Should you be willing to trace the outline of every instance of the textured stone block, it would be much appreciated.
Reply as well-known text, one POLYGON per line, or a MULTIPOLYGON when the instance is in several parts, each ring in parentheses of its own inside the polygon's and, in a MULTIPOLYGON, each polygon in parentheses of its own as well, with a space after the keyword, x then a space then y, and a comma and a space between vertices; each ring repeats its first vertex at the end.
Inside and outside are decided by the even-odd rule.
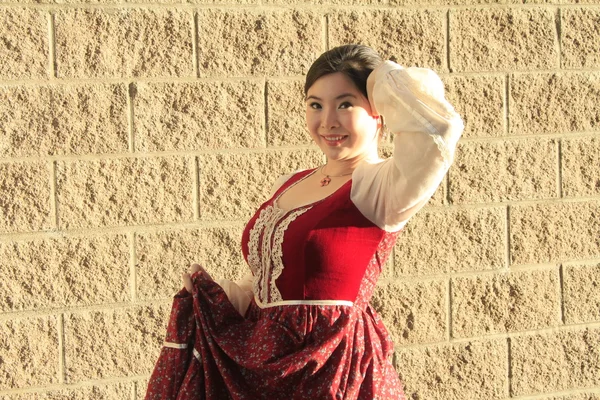
MULTIPOLYGON (((363 6, 367 5, 402 6, 418 6, 429 5, 436 6, 457 5, 494 4, 527 4, 531 3, 538 4, 560 4, 561 0, 263 0, 263 4, 285 5, 294 4, 334 5, 356 5, 363 6)), ((590 0, 592 3, 599 0, 590 0)))
POLYGON ((48 20, 47 13, 41 10, 21 8, 5 8, 0 10, 0 61, 0 79, 42 79, 48 77, 49 60, 48 45, 48 20))
POLYGON ((126 235, 109 235, 92 238, 68 238, 0 243, 0 311, 12 311, 17 310, 93 304, 105 302, 111 303, 129 300, 129 244, 126 235))
MULTIPOLYGON (((121 4, 125 1, 121 0, 19 0, 16 2, 12 0, 0 0, 0 4, 4 3, 21 4, 57 4, 61 5, 65 4, 74 5, 86 4, 97 5, 101 5, 105 4, 110 5, 117 3, 121 4)), ((163 1, 161 0, 149 0, 146 2, 159 1, 163 1)), ((133 2, 133 0, 127 0, 127 2, 133 2)), ((173 1, 171 0, 164 0, 167 1, 173 1)))
POLYGON ((558 133, 600 130, 600 108, 596 106, 600 101, 600 72, 583 72, 581 73, 555 73, 511 75, 509 95, 509 117, 511 134, 525 134, 558 133))
POLYGON ((332 13, 329 17, 329 48, 344 44, 359 43, 373 47, 386 59, 391 59, 403 65, 427 67, 439 70, 446 70, 444 42, 445 34, 445 12, 438 10, 355 10, 332 13))
POLYGON ((214 279, 222 278, 236 280, 251 272, 241 255, 241 244, 242 226, 240 226, 217 228, 207 228, 191 230, 163 231, 155 233, 144 233, 136 236, 137 271, 138 297, 144 299, 166 297, 172 297, 182 286, 181 273, 189 271, 191 264, 200 263, 214 279))
POLYGON ((516 337, 511 339, 512 395, 517 396, 538 393, 597 386, 600 384, 600 329, 596 329, 570 330, 565 330, 557 332, 516 337))
POLYGON ((464 337, 470 337, 514 331, 520 331, 538 329, 560 325, 560 293, 558 271, 554 270, 537 271, 514 272, 491 276, 456 278, 452 281, 452 334, 453 338, 464 337))
MULTIPOLYGON (((135 400, 145 400, 145 395, 147 390, 148 384, 149 379, 143 379, 145 380, 136 381, 136 396, 135 400)), ((596 400, 594 399, 587 399, 590 400, 596 400)))
POLYGON ((504 399, 508 397, 507 386, 508 365, 507 358, 507 344, 505 340, 472 342, 403 349, 399 350, 396 355, 396 368, 404 384, 407 399, 481 400, 504 399))
POLYGON ((268 108, 267 115, 267 142, 269 146, 288 146, 309 144, 313 143, 306 125, 305 112, 306 108, 304 100, 304 81, 292 80, 280 81, 268 81, 267 86, 267 104, 268 108))
POLYGON ((600 43, 600 10, 591 8, 566 8, 561 10, 561 39, 562 61, 563 67, 568 68, 598 68, 600 65, 600 56, 598 43, 600 43))
POLYGON ((0 163, 0 232, 15 232, 47 230, 54 226, 51 216, 50 197, 50 181, 51 173, 48 165, 40 162, 30 163, 0 163))
POLYGON ((564 275, 563 280, 565 321, 569 324, 600 321, 600 263, 589 265, 573 265, 563 266, 564 275))
POLYGON ((473 209, 463 210, 459 209, 433 210, 424 210, 411 219, 399 236, 395 251, 395 267, 396 275, 400 277, 407 275, 427 275, 478 270, 501 269, 505 264, 505 211, 501 207, 491 209, 473 209))
POLYGON ((58 163, 57 174, 57 202, 60 228, 73 228, 190 221, 193 217, 193 176, 194 160, 188 157, 155 157, 153 158, 125 158, 88 161, 66 161, 58 163))
POLYGON ((204 155, 200 160, 200 202, 201 216, 204 221, 246 219, 250 217, 260 205, 268 199, 272 186, 279 176, 303 169, 316 167, 323 164, 322 154, 316 150, 279 151, 278 152, 204 155))
POLYGON ((58 383, 59 355, 57 321, 53 316, 32 318, 8 320, 0 321, 0 368, 0 390, 23 388, 30 386, 38 386, 58 383))
POLYGON ((538 399, 543 400, 600 400, 600 393, 575 393, 570 395, 558 396, 541 397, 538 399))
POLYGON ((600 137, 586 137, 588 138, 567 139, 563 140, 561 157, 562 167, 562 179, 563 193, 564 197, 592 196, 600 194, 600 162, 600 137))
POLYGON ((165 305, 144 306, 102 311, 87 311, 66 314, 64 323, 65 327, 65 370, 67 382, 71 383, 86 380, 149 374, 152 370, 158 356, 166 330, 166 325, 171 305, 165 305))
POLYGON ((130 399, 133 388, 133 383, 129 382, 122 382, 106 385, 83 386, 75 389, 60 389, 44 392, 33 392, 10 395, 0 395, 0 400, 126 400, 130 399))
POLYGON ((193 76, 192 36, 192 16, 191 12, 167 9, 84 9, 62 10, 55 14, 56 36, 56 55, 57 73, 59 78, 142 77, 155 77, 160 76, 181 77, 193 76))
POLYGON ((527 140, 507 140, 500 142, 466 142, 459 145, 453 169, 450 174, 449 197, 452 203, 482 203, 534 199, 559 198, 557 181, 558 171, 558 154, 556 140, 529 139, 527 140))
MULTIPOLYGON (((233 4, 240 5, 254 5, 261 4, 261 0, 183 0, 187 3, 198 4, 225 5, 233 4)), ((173 2, 178 1, 176 0, 172 0, 173 2)), ((144 1, 140 0, 138 1, 144 1)))
POLYGON ((416 343, 438 342, 446 340, 446 323, 448 306, 446 300, 447 284, 443 281, 406 282, 395 282, 384 284, 377 287, 372 299, 371 303, 381 316, 396 345, 416 343))
POLYGON ((566 202, 562 203, 512 206, 510 210, 511 264, 541 263, 571 259, 585 259, 596 258, 600 256, 600 221, 598 217, 600 210, 600 202, 596 201, 588 202, 566 202))
POLYGON ((312 11, 283 9, 259 11, 245 9, 241 11, 233 10, 201 9, 198 13, 198 47, 197 51, 199 72, 201 76, 232 76, 265 75, 271 76, 302 75, 306 73, 310 65, 323 50, 321 36, 322 26, 321 17, 312 11))
POLYGON ((559 64, 558 46, 556 42, 555 14, 554 10, 540 8, 495 8, 493 9, 471 9, 451 11, 450 16, 450 67, 452 71, 489 71, 547 69, 558 68, 559 64))
POLYGON ((504 106, 504 97, 505 87, 504 78, 500 76, 444 76, 443 79, 446 84, 446 97, 463 119, 465 126, 463 137, 496 137, 504 135, 505 127, 504 106))
POLYGON ((182 84, 164 83, 148 84, 142 83, 138 84, 134 102, 135 106, 135 146, 138 151, 200 150, 222 148, 248 148, 264 146, 264 130, 263 123, 264 105, 263 84, 255 81, 238 81, 232 82, 188 83, 182 84))
POLYGON ((20 156, 111 153, 128 151, 127 93, 125 85, 103 85, 99 84, 81 85, 64 85, 0 87, 0 156, 20 156))

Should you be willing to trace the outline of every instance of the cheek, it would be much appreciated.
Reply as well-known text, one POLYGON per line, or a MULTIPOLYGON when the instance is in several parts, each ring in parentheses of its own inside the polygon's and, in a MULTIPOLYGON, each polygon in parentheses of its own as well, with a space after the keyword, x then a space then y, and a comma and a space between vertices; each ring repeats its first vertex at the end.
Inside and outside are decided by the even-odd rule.
POLYGON ((376 132, 377 128, 377 120, 368 115, 362 113, 358 115, 355 115, 348 121, 352 126, 354 130, 363 134, 368 135, 376 132))
POLYGON ((305 116, 306 121, 306 125, 308 129, 311 134, 316 133, 318 130, 320 121, 319 120, 315 114, 307 112, 305 116))

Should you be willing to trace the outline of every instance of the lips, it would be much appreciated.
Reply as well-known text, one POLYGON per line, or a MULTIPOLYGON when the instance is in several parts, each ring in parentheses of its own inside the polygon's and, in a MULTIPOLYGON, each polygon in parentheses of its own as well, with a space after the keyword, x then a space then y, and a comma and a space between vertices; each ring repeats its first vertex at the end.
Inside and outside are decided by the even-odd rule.
POLYGON ((349 135, 330 135, 326 136, 322 136, 326 144, 334 146, 339 144, 343 142, 348 136, 349 135))

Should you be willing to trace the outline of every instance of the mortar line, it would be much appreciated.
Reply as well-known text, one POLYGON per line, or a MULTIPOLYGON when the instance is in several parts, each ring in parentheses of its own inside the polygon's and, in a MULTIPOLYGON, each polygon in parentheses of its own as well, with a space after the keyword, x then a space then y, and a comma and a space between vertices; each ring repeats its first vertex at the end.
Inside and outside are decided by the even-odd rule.
POLYGON ((445 195, 446 205, 448 206, 452 205, 452 200, 450 192, 451 186, 451 181, 450 183, 452 170, 448 170, 444 184, 445 186, 445 195))
MULTIPOLYGON (((126 3, 102 4, 59 4, 62 10, 82 9, 87 10, 107 10, 124 9, 165 10, 178 9, 176 10, 214 9, 216 5, 212 3, 200 4, 189 4, 184 2, 173 4, 158 4, 154 2, 142 2, 138 3, 124 2, 126 3)), ((230 11, 254 11, 258 10, 277 11, 296 9, 303 11, 319 10, 326 11, 333 7, 329 4, 314 4, 268 5, 261 2, 256 4, 239 5, 233 4, 217 4, 219 9, 230 11)), ((557 8, 555 4, 526 3, 509 5, 502 3, 497 4, 463 5, 452 5, 452 10, 483 10, 487 9, 498 10, 506 9, 527 10, 533 9, 550 10, 557 8)), ((360 11, 365 10, 398 10, 398 5, 348 5, 343 9, 360 11)), ((448 10, 448 5, 417 4, 411 6, 410 10, 448 10)), ((42 10, 54 10, 58 4, 28 4, 27 8, 42 10)), ((22 8, 23 4, 14 2, 3 4, 4 8, 22 8)), ((561 4, 562 8, 581 8, 582 4, 575 3, 573 4, 561 4)), ((599 6, 595 4, 583 4, 586 8, 598 10, 599 6)))
POLYGON ((562 45, 562 17, 561 8, 562 7, 558 6, 556 12, 555 18, 556 18, 555 24, 556 28, 557 41, 558 53, 558 59, 559 69, 563 69, 562 45))
POLYGON ((510 233, 511 235, 510 226, 510 205, 506 205, 505 222, 505 260, 506 271, 510 271, 511 267, 511 250, 510 252, 511 244, 511 240, 510 233))
POLYGON ((448 9, 446 15, 446 22, 445 20, 446 25, 445 34, 446 58, 446 65, 449 72, 452 73, 451 63, 450 58, 451 54, 450 53, 450 39, 451 41, 450 32, 450 25, 451 13, 451 9, 448 9))
POLYGON ((145 300, 138 300, 134 302, 128 301, 89 305, 62 305, 61 307, 41 309, 31 310, 8 311, 0 314, 0 321, 4 321, 22 319, 51 317, 59 313, 66 313, 101 312, 108 312, 124 310, 140 307, 147 307, 168 305, 172 303, 173 296, 170 294, 164 297, 145 300))
POLYGON ((269 116, 268 87, 268 83, 265 75, 263 87, 264 110, 264 114, 263 123, 264 129, 263 144, 265 148, 268 147, 269 127, 269 116))
POLYGON ((64 384, 66 380, 66 376, 65 365, 66 359, 65 354, 66 352, 64 346, 65 346, 64 331, 64 313, 60 313, 58 319, 58 329, 59 363, 59 383, 64 384))
POLYGON ((322 27, 323 31, 322 30, 323 37, 323 41, 324 51, 330 50, 329 49, 329 16, 330 15, 326 14, 323 17, 322 23, 323 23, 322 27))
POLYGON ((450 341, 453 339, 452 333, 453 327, 452 310, 453 312, 452 293, 452 277, 448 277, 447 282, 447 302, 448 306, 447 307, 447 340, 450 341))
POLYGON ((600 329, 600 323, 596 322, 594 323, 585 323, 536 329, 521 331, 502 332, 489 334, 480 334, 477 336, 470 336, 457 338, 453 338, 450 342, 446 341, 426 342, 401 345, 396 345, 395 349, 421 349, 433 346, 449 346, 459 344, 465 344, 473 342, 485 342, 494 341, 502 339, 502 340, 526 337, 536 335, 558 334, 564 332, 570 332, 575 331, 581 333, 588 329, 600 329))
POLYGON ((200 170, 200 160, 198 156, 194 157, 193 170, 193 191, 192 195, 193 199, 193 213, 195 221, 199 221, 200 217, 200 192, 201 188, 200 175, 199 168, 200 170))
MULTIPOLYGON (((19 162, 38 162, 42 159, 48 161, 95 161, 128 158, 133 158, 178 157, 206 155, 220 155, 224 152, 231 154, 271 154, 279 152, 294 152, 308 150, 320 150, 315 144, 300 144, 295 146, 275 146, 267 148, 250 148, 244 147, 230 148, 187 150, 178 151, 174 150, 139 152, 132 154, 128 152, 97 154, 86 154, 80 155, 76 154, 58 155, 54 155, 42 157, 36 156, 18 156, 5 159, 0 159, 0 164, 19 162)), ((554 133, 550 134, 528 135, 497 137, 465 138, 461 138, 460 142, 464 144, 471 143, 502 143, 507 141, 524 142, 530 139, 544 140, 548 141, 561 139, 564 133, 554 133)), ((568 133, 569 139, 590 138, 594 138, 598 137, 599 132, 588 132, 572 132, 568 133)), ((467 203, 470 204, 505 204, 508 202, 497 202, 495 203, 467 203)), ((509 203, 518 203, 530 200, 514 200, 509 203)), ((580 196, 577 198, 592 198, 595 196, 580 196)), ((547 200, 541 198, 535 200, 547 200)), ((391 145, 386 147, 391 149, 391 145)))
POLYGON ((564 294, 564 265, 561 263, 559 266, 559 290, 560 312, 560 319, 563 325, 566 325, 565 313, 564 294))
POLYGON ((135 148, 134 121, 134 99, 137 89, 134 82, 130 82, 128 86, 127 97, 127 101, 128 135, 128 149, 130 153, 135 153, 136 149, 135 148))
POLYGON ((130 243, 129 242, 130 250, 130 293, 132 302, 137 302, 137 274, 136 265, 137 261, 136 246, 135 244, 136 240, 136 234, 137 233, 133 232, 128 235, 130 243))
POLYGON ((50 191, 50 201, 51 211, 54 217, 54 227, 58 232, 59 228, 58 206, 57 193, 57 161, 53 161, 51 164, 51 168, 50 191))
POLYGON ((509 397, 513 397, 512 372, 512 357, 511 338, 507 336, 507 389, 509 396, 509 397))
POLYGON ((131 393, 131 400, 136 400, 137 398, 137 390, 138 382, 136 381, 134 381, 132 386, 131 393))
POLYGON ((509 137, 510 129, 510 119, 509 114, 510 116, 509 109, 510 105, 509 101, 510 89, 510 76, 508 73, 504 75, 504 116, 503 114, 504 120, 504 135, 509 137))
POLYGON ((514 400, 548 400, 549 396, 554 397, 571 396, 575 394, 600 394, 600 388, 596 386, 592 387, 586 388, 571 389, 559 391, 529 395, 518 396, 514 397, 514 400))
POLYGON ((121 378, 109 378, 88 380, 75 383, 55 384, 51 384, 40 386, 30 386, 22 388, 14 389, 0 390, 0 395, 28 394, 39 393, 45 393, 49 391, 65 389, 72 389, 70 390, 88 388, 101 385, 108 385, 118 383, 139 383, 141 379, 147 379, 150 375, 134 375, 121 378))
POLYGON ((55 17, 54 12, 50 11, 48 19, 49 37, 49 63, 51 79, 49 80, 57 79, 56 49, 55 28, 55 17))
MULTIPOLYGON (((235 82, 251 82, 262 81, 262 77, 251 75, 240 75, 236 76, 214 76, 196 77, 192 76, 180 77, 136 77, 136 82, 143 83, 212 83, 235 82)), ((550 75, 558 73, 556 69, 552 70, 507 70, 485 71, 463 71, 450 73, 441 71, 437 74, 441 77, 453 76, 460 77, 491 77, 504 76, 509 73, 518 76, 550 75)), ((70 84, 74 85, 79 84, 127 84, 128 80, 118 77, 90 78, 75 78, 66 77, 53 79, 53 83, 70 84)), ((0 78, 0 85, 8 87, 45 87, 50 84, 47 79, 25 79, 4 80, 0 78)), ((581 74, 600 73, 600 68, 569 68, 558 72, 566 74, 581 74)), ((270 75, 270 80, 287 81, 303 81, 304 76, 298 75, 270 75)))
POLYGON ((563 184, 562 165, 562 143, 563 143, 561 138, 560 137, 557 141, 557 186, 558 197, 560 198, 564 198, 563 184))
MULTIPOLYGON (((12 232, 0 233, 0 243, 7 241, 29 241, 53 237, 58 239, 68 237, 96 237, 108 234, 125 234, 133 230, 139 233, 154 233, 165 230, 188 229, 207 229, 224 226, 237 227, 244 224, 244 220, 210 220, 186 222, 170 222, 139 225, 105 226, 92 226, 88 228, 74 228, 61 230, 53 229, 35 232, 12 232)), ((445 213, 450 211, 496 209, 514 205, 521 206, 552 206, 564 204, 575 204, 589 202, 600 203, 600 196, 559 199, 541 199, 537 201, 527 200, 515 201, 510 203, 470 204, 459 204, 448 206, 428 206, 426 211, 432 213, 445 213)), ((523 268, 549 265, 549 263, 526 263, 513 265, 514 268, 523 268)), ((572 258, 567 262, 599 262, 597 257, 580 258, 572 258)), ((327 162, 324 154, 321 162, 327 162)), ((494 269, 493 271, 506 271, 502 269, 494 269)), ((476 272, 486 272, 479 270, 472 270, 476 272)), ((461 272, 452 274, 458 276, 461 272)), ((558 262, 563 260, 554 260, 558 262)))
POLYGON ((198 14, 195 10, 192 17, 192 53, 193 61, 192 59, 194 75, 198 79, 200 76, 198 60, 198 37, 199 39, 198 32, 198 14))

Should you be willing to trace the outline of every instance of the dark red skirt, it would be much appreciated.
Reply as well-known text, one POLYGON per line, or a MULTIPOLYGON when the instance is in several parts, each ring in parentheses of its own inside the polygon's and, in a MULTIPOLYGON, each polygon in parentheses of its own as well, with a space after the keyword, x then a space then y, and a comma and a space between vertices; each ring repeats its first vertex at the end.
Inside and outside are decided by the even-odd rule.
POLYGON ((175 296, 165 342, 147 387, 146 400, 165 399, 249 400, 264 399, 273 400, 382 399, 405 399, 401 383, 391 363, 393 344, 380 318, 368 303, 363 310, 356 306, 338 305, 284 305, 260 309, 253 300, 245 316, 241 316, 233 306, 220 286, 202 273, 192 275, 193 295, 183 289, 175 296))

